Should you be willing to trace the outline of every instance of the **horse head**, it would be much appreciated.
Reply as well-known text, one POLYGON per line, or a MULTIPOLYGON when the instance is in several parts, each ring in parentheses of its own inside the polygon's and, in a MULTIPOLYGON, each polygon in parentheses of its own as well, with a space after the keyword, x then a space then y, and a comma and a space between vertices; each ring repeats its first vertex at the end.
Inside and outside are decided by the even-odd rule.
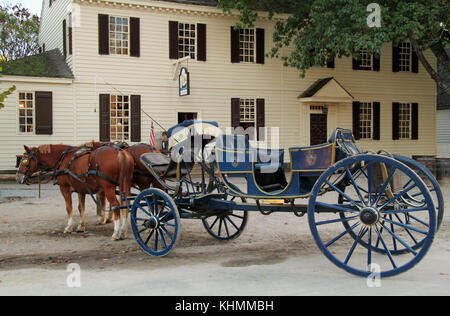
POLYGON ((43 167, 40 163, 37 157, 38 148, 30 148, 24 145, 25 152, 19 166, 18 170, 16 174, 16 181, 20 184, 29 184, 29 181, 33 174, 39 171, 43 167))

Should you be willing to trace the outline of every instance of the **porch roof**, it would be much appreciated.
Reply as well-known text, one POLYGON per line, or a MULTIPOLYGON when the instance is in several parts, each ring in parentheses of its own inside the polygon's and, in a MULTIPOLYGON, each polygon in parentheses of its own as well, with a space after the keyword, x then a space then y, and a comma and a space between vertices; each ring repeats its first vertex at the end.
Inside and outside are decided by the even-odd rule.
POLYGON ((335 103, 350 102, 355 98, 333 77, 319 79, 315 82, 297 98, 299 98, 301 102, 315 103, 316 102, 328 102, 335 103))

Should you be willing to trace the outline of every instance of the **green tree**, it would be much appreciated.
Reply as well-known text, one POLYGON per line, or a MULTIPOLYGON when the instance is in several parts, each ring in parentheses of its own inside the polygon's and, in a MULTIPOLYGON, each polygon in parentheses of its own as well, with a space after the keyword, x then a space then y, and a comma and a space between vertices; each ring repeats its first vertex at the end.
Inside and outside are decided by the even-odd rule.
MULTIPOLYGON (((4 102, 7 96, 8 96, 13 93, 16 89, 16 88, 17 87, 13 86, 8 89, 9 90, 4 91, 0 91, 0 109, 4 108, 4 102)), ((0 64, 0 66, 0 77, 1 79, 1 74, 2 68, 0 64)))
POLYGON ((39 52, 38 38, 40 21, 38 15, 32 15, 27 8, 24 8, 21 4, 15 5, 5 4, 7 5, 0 5, 0 58, 4 61, 12 60, 35 54, 39 52))
POLYGON ((331 57, 353 57, 358 59, 360 48, 366 48, 371 54, 380 54, 383 43, 392 42, 397 43, 409 40, 421 63, 434 81, 446 92, 450 94, 450 87, 436 71, 423 52, 430 50, 443 64, 445 69, 450 73, 450 63, 449 58, 445 51, 445 47, 449 45, 450 5, 448 0, 421 0, 409 1, 387 0, 271 0, 219 0, 219 6, 226 12, 230 13, 233 8, 239 10, 241 22, 236 27, 248 26, 252 27, 258 16, 263 11, 276 21, 273 39, 275 45, 268 56, 281 58, 285 65, 297 68, 303 76, 308 69, 315 65, 325 65, 331 57), (369 26, 368 20, 373 11, 368 10, 369 3, 376 3, 380 9, 381 23, 380 27, 369 26), (292 48, 288 50, 282 50, 286 47, 292 48))

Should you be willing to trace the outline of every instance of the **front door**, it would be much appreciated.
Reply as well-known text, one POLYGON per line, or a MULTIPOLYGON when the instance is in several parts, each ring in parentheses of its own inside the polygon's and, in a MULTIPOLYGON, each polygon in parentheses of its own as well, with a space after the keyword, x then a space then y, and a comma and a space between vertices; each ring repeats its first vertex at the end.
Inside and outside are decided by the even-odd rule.
POLYGON ((327 131, 327 115, 325 114, 311 114, 310 123, 310 138, 311 146, 322 144, 326 143, 328 138, 327 131))

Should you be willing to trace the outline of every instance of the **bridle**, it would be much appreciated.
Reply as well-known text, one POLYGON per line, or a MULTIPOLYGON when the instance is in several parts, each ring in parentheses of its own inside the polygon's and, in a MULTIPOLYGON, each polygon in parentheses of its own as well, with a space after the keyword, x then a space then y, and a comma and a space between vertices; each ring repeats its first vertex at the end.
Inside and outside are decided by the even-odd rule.
POLYGON ((41 181, 35 182, 31 180, 31 175, 28 174, 30 169, 32 159, 36 162, 37 168, 36 172, 42 173, 47 171, 52 170, 52 169, 38 160, 36 155, 34 151, 30 150, 29 152, 25 153, 21 161, 19 167, 19 171, 18 169, 17 174, 25 176, 24 177, 24 182, 28 185, 33 184, 37 184, 41 181), (25 167, 25 171, 21 171, 20 168, 21 166, 25 167))

